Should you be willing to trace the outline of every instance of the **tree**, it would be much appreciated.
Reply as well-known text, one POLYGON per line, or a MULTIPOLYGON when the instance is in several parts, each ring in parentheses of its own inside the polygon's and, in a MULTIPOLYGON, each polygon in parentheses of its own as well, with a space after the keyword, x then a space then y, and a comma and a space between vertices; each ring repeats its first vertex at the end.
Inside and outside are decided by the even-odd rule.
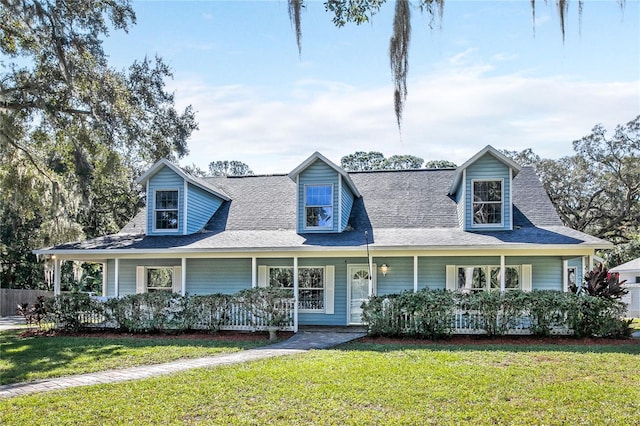
POLYGON ((457 168, 456 164, 450 161, 446 160, 432 160, 425 163, 424 166, 425 169, 434 169, 453 168, 457 168))
POLYGON ((350 154, 341 158, 341 166, 344 170, 353 172, 354 171, 365 171, 380 170, 385 160, 384 154, 374 151, 366 152, 358 151, 353 154, 350 154))
POLYGON ((128 69, 119 71, 109 67, 101 42, 111 29, 126 31, 136 21, 129 0, 90 0, 73 2, 29 0, 18 1, 0 0, 0 174, 0 249, 8 255, 0 270, 2 284, 12 286, 31 285, 38 267, 30 250, 43 246, 117 231, 136 213, 141 204, 142 195, 131 179, 152 162, 162 158, 176 160, 187 153, 187 139, 197 127, 191 106, 176 112, 173 95, 165 91, 165 80, 171 77, 171 70, 158 58, 136 61, 128 69))
POLYGON ((640 232, 640 225, 638 218, 640 214, 640 115, 626 124, 617 126, 613 135, 609 137, 605 129, 600 124, 594 127, 591 134, 573 142, 575 155, 553 160, 540 158, 529 149, 519 153, 502 151, 515 160, 534 166, 563 223, 570 227, 598 237, 608 239, 616 243, 628 243, 640 232))
POLYGON ((391 170, 400 170, 421 169, 424 163, 425 168, 444 168, 457 167, 454 163, 444 160, 430 161, 425 164, 424 160, 419 157, 411 155, 394 155, 386 159, 382 153, 375 151, 366 152, 362 151, 358 151, 341 158, 341 167, 348 172, 362 171, 391 170))
POLYGON ((395 155, 386 159, 385 159, 382 165, 382 169, 389 170, 418 169, 420 169, 424 163, 424 159, 411 155, 395 155))
MULTIPOLYGON (((392 32, 389 45, 389 59, 394 85, 394 106, 397 123, 400 129, 402 118, 402 114, 407 95, 407 81, 409 61, 409 48, 411 36, 411 12, 412 6, 417 5, 417 9, 430 18, 429 26, 433 29, 434 23, 441 21, 443 15, 445 0, 417 0, 413 2, 406 0, 396 0, 392 32)), ((332 21, 338 28, 350 23, 358 25, 369 22, 374 15, 378 13, 387 0, 325 0, 324 5, 326 10, 333 15, 332 21)), ((296 36, 298 51, 301 52, 301 12, 305 7, 305 0, 288 0, 289 7, 288 11, 296 36)), ((557 0, 556 2, 563 42, 565 37, 565 21, 569 6, 569 0, 557 0)), ((536 0, 530 0, 533 21, 535 26, 536 12, 536 0)), ((578 9, 581 16, 584 5, 584 0, 578 0, 578 9)), ((616 0, 620 7, 624 8, 625 0, 616 0)))
POLYGON ((223 160, 225 161, 214 161, 209 164, 209 171, 212 176, 242 176, 254 174, 248 165, 240 161, 233 160, 231 161, 223 160))

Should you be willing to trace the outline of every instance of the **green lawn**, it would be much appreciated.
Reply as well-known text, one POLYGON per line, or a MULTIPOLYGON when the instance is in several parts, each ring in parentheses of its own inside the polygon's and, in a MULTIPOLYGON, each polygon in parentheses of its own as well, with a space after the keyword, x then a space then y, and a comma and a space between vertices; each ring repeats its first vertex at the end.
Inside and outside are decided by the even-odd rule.
POLYGON ((352 343, 333 350, 313 351, 304 354, 212 369, 200 369, 174 375, 133 382, 73 389, 0 401, 0 424, 22 424, 36 419, 43 424, 370 424, 481 424, 600 424, 623 425, 640 424, 640 388, 639 384, 640 344, 631 341, 628 345, 569 346, 553 345, 437 345, 411 346, 352 343))
POLYGON ((113 338, 89 337, 31 337, 23 338, 18 336, 19 331, 0 331, 0 384, 7 384, 61 376, 86 373, 109 369, 161 363, 184 358, 195 358, 233 352, 263 345, 268 343, 266 336, 264 341, 239 341, 229 342, 217 340, 190 340, 159 338, 135 338, 131 337, 113 338))

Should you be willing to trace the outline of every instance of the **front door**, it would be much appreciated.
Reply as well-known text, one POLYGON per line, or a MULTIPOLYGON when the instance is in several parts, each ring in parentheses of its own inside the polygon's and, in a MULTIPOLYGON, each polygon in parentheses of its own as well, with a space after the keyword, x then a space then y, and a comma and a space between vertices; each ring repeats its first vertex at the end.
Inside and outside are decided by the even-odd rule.
MULTIPOLYGON (((363 302, 367 300, 369 296, 369 266, 365 264, 363 265, 349 265, 348 268, 348 315, 349 324, 362 324, 362 310, 361 306, 363 302)), ((375 271, 375 266, 373 266, 373 270, 375 271)), ((375 273, 373 277, 375 279, 375 273)))

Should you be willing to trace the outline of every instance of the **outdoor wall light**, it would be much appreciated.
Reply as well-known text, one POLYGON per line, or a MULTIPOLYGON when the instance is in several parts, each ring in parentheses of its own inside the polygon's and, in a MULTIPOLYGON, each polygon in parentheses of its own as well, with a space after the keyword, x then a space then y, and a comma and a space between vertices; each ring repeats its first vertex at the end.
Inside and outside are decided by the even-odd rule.
POLYGON ((380 269, 384 277, 387 273, 389 269, 389 267, 386 263, 381 265, 380 269))

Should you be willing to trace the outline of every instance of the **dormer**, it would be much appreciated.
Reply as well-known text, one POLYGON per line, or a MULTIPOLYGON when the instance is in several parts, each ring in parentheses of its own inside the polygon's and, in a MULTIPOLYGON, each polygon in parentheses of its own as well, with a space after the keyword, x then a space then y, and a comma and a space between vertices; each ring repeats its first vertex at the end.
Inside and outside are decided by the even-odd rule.
POLYGON ((347 226, 354 200, 361 196, 347 172, 327 159, 316 151, 306 160, 288 175, 296 184, 297 198, 297 214, 296 227, 298 233, 335 233, 342 232, 347 226))
POLYGON ((457 202, 458 221, 462 229, 466 231, 497 231, 513 229, 512 180, 520 170, 520 166, 494 148, 488 145, 457 169, 449 194, 457 202))
POLYGON ((166 159, 162 159, 156 163, 145 173, 137 179, 138 183, 145 185, 147 202, 146 235, 188 235, 200 231, 224 201, 230 201, 230 198, 220 191, 214 188, 204 180, 186 173, 166 159))

